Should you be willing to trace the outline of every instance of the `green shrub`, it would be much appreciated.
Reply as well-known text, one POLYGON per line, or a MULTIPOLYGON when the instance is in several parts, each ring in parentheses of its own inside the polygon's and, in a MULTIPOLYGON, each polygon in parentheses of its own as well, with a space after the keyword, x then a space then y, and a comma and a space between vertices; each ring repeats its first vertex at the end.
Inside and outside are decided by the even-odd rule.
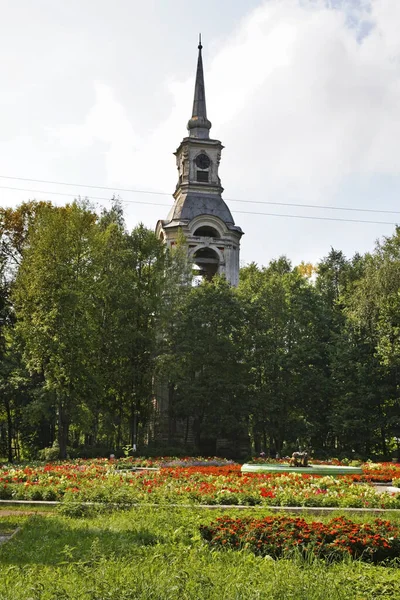
POLYGON ((86 503, 76 502, 61 502, 58 506, 57 510, 63 515, 69 517, 75 518, 79 518, 88 517, 96 514, 95 506, 86 503))
POLYGON ((60 457, 60 450, 59 446, 57 442, 54 442, 52 446, 47 448, 45 448, 39 451, 39 456, 40 460, 47 462, 55 461, 59 459, 60 457))
POLYGON ((38 501, 42 501, 43 499, 43 492, 41 488, 40 487, 32 486, 26 490, 26 498, 29 500, 38 501))
POLYGON ((9 485, 5 484, 2 487, 0 484, 0 499, 3 500, 11 499, 12 497, 12 489, 9 485))
POLYGON ((42 494, 43 498, 43 500, 48 501, 53 501, 57 500, 57 491, 51 488, 46 488, 48 489, 44 489, 42 494))

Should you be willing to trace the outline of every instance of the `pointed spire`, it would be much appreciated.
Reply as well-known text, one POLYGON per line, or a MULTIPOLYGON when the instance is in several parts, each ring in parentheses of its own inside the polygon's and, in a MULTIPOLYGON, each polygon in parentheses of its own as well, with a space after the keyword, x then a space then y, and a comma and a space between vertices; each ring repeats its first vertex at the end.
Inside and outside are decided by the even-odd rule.
POLYGON ((198 57, 196 77, 192 116, 188 123, 189 136, 198 138, 207 139, 209 138, 209 130, 211 127, 211 123, 207 118, 205 92, 204 78, 202 58, 202 51, 201 34, 199 34, 199 41, 198 48, 199 52, 198 57))
POLYGON ((193 105, 192 118, 198 117, 202 117, 207 118, 206 109, 205 89, 204 80, 203 66, 202 61, 202 53, 201 34, 199 34, 199 39, 198 50, 199 50, 197 67, 195 87, 194 100, 193 105))

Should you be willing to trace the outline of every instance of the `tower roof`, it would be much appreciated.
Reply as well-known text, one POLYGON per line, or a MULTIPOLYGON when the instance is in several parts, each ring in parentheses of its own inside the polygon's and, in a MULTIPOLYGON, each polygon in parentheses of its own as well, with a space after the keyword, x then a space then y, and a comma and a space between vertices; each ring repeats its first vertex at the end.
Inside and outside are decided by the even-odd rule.
POLYGON ((202 55, 201 33, 199 38, 198 51, 199 49, 198 57, 193 105, 192 116, 188 123, 187 127, 189 132, 189 137, 193 137, 203 139, 209 139, 209 131, 211 127, 211 123, 207 118, 205 90, 202 55))
POLYGON ((194 191, 183 195, 175 202, 168 215, 167 222, 180 221, 190 221, 194 218, 201 215, 212 215, 219 218, 229 227, 234 227, 234 220, 228 207, 221 197, 214 194, 205 194, 194 191))

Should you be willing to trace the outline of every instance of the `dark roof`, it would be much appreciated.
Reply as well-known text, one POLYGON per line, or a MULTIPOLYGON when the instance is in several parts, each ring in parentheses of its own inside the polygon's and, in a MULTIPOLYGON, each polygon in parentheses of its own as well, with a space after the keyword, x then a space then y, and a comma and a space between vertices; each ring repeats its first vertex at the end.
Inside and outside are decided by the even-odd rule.
POLYGON ((183 196, 175 202, 168 215, 167 221, 178 220, 186 220, 190 221, 197 216, 204 215, 212 215, 219 218, 228 225, 234 225, 234 220, 228 207, 221 197, 211 194, 207 195, 203 194, 197 194, 194 192, 183 196))

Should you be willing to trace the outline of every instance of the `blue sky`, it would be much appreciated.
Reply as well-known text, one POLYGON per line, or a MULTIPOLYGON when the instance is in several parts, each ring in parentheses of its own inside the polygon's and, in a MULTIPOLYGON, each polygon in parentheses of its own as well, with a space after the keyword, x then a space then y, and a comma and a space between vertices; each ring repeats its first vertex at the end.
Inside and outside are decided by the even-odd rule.
POLYGON ((400 222, 400 214, 335 211, 326 206, 399 211, 400 171, 400 67, 400 0, 201 0, 113 0, 69 0, 21 0, 17 3, 0 0, 2 19, 0 25, 0 193, 1 205, 14 205, 29 198, 50 199, 59 204, 69 199, 50 192, 105 198, 92 200, 99 205, 107 205, 112 192, 100 189, 18 181, 5 176, 164 192, 160 195, 122 192, 129 228, 141 221, 153 229, 158 219, 166 217, 177 178, 173 153, 186 133, 186 125, 191 109, 196 61, 198 31, 202 31, 208 116, 214 125, 210 133, 225 145, 220 168, 225 198, 243 231, 241 262, 265 263, 284 253, 296 264, 303 260, 316 263, 334 247, 348 254, 372 250, 376 239, 392 233, 395 225, 316 220, 245 213, 249 212, 393 222, 400 222), (320 208, 291 207, 264 203, 312 204, 320 208), (4 187, 18 187, 36 191, 9 190, 4 187))

